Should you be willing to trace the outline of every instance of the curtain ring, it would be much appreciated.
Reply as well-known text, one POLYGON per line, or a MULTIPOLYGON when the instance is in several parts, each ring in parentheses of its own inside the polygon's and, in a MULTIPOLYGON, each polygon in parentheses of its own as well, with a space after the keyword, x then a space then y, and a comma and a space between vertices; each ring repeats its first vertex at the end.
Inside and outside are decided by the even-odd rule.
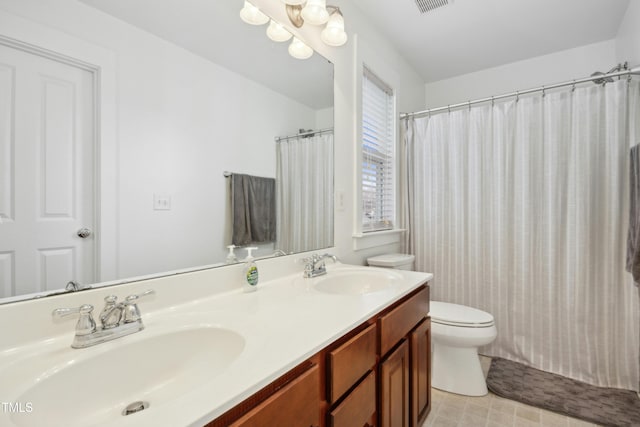
POLYGON ((542 86, 542 97, 544 98, 546 95, 546 90, 544 86, 542 86))
POLYGON ((447 105, 448 112, 450 115, 451 111, 450 105, 447 105))
POLYGON ((491 96, 491 104, 493 108, 495 104, 494 103, 494 96, 491 96))
POLYGON ((576 89, 576 83, 574 79, 573 82, 571 92, 574 93, 576 89))
POLYGON ((469 100, 468 103, 468 110, 471 111, 471 100, 469 100))
POLYGON ((516 91, 516 103, 519 102, 519 91, 516 91))

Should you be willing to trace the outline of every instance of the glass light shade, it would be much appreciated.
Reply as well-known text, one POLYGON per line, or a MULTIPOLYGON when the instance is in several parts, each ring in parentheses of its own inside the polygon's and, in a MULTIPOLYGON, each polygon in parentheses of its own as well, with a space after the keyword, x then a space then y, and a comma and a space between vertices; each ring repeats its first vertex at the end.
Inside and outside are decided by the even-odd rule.
POLYGON ((293 36, 293 40, 289 46, 288 51, 291 56, 298 59, 307 59, 313 55, 313 49, 297 38, 293 36))
POLYGON ((302 17, 306 23, 313 25, 321 25, 326 23, 329 19, 329 14, 326 8, 326 0, 308 0, 305 6, 301 12, 302 17))
POLYGON ((290 5, 301 5, 305 3, 307 1, 305 0, 281 0, 282 2, 282 3, 290 5))
POLYGON ((240 14, 241 19, 245 22, 252 25, 263 25, 269 21, 269 17, 263 13, 256 7, 252 4, 245 0, 244 3, 244 7, 241 9, 240 14))
POLYGON ((329 20, 325 28, 321 33, 321 38, 324 43, 330 46, 334 46, 335 47, 344 45, 346 42, 348 37, 344 29, 344 19, 341 13, 335 10, 331 15, 329 20))
POLYGON ((266 32, 267 36, 272 40, 276 42, 284 42, 288 40, 292 37, 292 34, 288 31, 280 24, 273 20, 272 19, 266 32))

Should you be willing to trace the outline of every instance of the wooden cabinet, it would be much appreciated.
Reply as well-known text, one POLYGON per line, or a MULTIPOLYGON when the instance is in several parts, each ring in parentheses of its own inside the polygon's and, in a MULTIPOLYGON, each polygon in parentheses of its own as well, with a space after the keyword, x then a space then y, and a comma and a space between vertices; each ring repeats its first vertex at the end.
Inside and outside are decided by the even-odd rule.
POLYGON ((262 427, 266 426, 301 427, 419 427, 424 421, 430 409, 431 394, 430 377, 430 347, 429 288, 426 284, 357 327, 249 398, 209 423, 206 427, 262 427))
POLYGON ((376 326, 374 323, 340 346, 328 352, 328 393, 329 403, 334 403, 361 378, 369 371, 375 367, 377 361, 376 350, 376 326))
POLYGON ((328 427, 359 427, 375 425, 377 416, 376 407, 376 378, 375 369, 377 361, 377 327, 375 322, 334 348, 327 351, 327 395, 330 406, 327 418, 328 427))
POLYGON ((358 384, 338 406, 329 413, 328 422, 328 427, 362 427, 374 425, 376 414, 376 379, 375 372, 370 371, 363 381, 358 384))
POLYGON ((427 317, 429 310, 429 289, 425 287, 421 289, 408 299, 381 316, 378 321, 380 338, 380 355, 384 355, 412 330, 417 324, 427 317))
POLYGON ((403 341, 380 365, 380 427, 409 427, 410 391, 409 378, 410 372, 409 347, 407 339, 403 341))
POLYGON ((430 324, 427 317, 429 309, 429 289, 425 286, 407 299, 379 317, 378 322, 379 336, 379 353, 382 360, 379 371, 380 427, 419 427, 428 414, 430 407, 430 324))
POLYGON ((241 418, 231 424, 231 427, 263 427, 267 426, 316 427, 321 426, 320 395, 320 375, 318 366, 315 365, 261 403, 241 418))
POLYGON ((431 321, 429 317, 420 323, 411 333, 410 338, 411 364, 411 426, 418 427, 423 424, 431 408, 431 321))

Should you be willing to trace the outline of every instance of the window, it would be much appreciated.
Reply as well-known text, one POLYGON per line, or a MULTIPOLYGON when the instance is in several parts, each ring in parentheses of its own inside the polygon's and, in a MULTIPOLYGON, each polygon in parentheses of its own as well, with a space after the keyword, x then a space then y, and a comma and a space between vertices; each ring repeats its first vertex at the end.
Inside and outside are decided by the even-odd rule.
POLYGON ((395 140, 394 121, 394 97, 393 90, 384 82, 365 67, 363 76, 362 105, 362 231, 367 232, 393 229, 395 216, 394 165, 394 145, 395 140))

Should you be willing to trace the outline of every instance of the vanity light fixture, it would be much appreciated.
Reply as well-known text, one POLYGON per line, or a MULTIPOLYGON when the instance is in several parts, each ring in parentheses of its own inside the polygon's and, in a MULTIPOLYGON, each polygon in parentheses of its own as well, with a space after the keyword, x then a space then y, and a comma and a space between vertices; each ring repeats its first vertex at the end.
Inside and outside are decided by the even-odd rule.
POLYGON ((296 37, 293 37, 292 43, 288 46, 288 51, 291 56, 298 59, 307 59, 313 55, 313 49, 296 37))
POLYGON ((329 19, 329 14, 327 10, 326 0, 307 0, 306 4, 301 11, 301 15, 304 21, 312 25, 322 25, 326 23, 329 19))
POLYGON ((284 26, 273 20, 271 20, 266 32, 267 36, 272 40, 276 42, 282 42, 287 41, 292 38, 292 34, 284 28, 284 26))
MULTIPOLYGON (((325 0, 280 0, 285 4, 287 15, 292 25, 299 29, 306 22, 312 25, 326 25, 320 35, 321 40, 328 46, 337 47, 344 45, 347 41, 348 37, 345 31, 344 18, 338 6, 327 5, 325 0)), ((293 35, 282 25, 271 19, 250 2, 246 0, 240 14, 243 21, 252 25, 262 25, 270 21, 266 33, 271 40, 278 42, 283 42, 291 39, 293 35)), ((307 59, 313 55, 313 49, 295 36, 288 49, 290 55, 298 59, 307 59)))
POLYGON ((344 29, 344 18, 339 8, 336 8, 331 14, 325 28, 321 33, 321 40, 327 45, 336 47, 344 45, 346 43, 348 36, 344 29))
POLYGON ((344 18, 339 7, 326 4, 326 0, 281 0, 286 6, 287 14, 291 23, 298 29, 306 22, 312 25, 326 25, 321 34, 321 38, 324 43, 333 47, 338 47, 344 45, 348 38, 347 34, 344 29, 344 18))
POLYGON ((254 25, 262 25, 269 22, 269 17, 262 12, 255 6, 249 2, 245 0, 244 5, 240 12, 240 16, 243 21, 249 24, 254 25))

